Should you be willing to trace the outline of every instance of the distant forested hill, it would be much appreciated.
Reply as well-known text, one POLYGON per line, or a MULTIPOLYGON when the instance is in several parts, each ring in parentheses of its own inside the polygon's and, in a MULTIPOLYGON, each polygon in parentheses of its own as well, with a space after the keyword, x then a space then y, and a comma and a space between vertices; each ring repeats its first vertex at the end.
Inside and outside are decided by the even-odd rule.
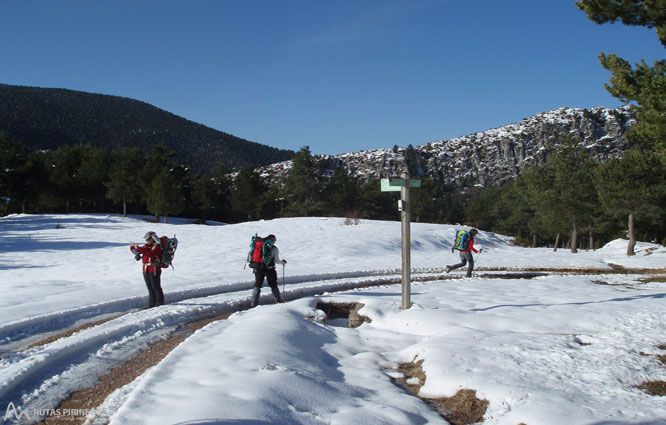
POLYGON ((153 145, 164 144, 168 151, 175 151, 174 160, 201 173, 208 173, 223 163, 228 170, 237 169, 248 164, 260 166, 291 159, 295 152, 275 148, 242 139, 188 120, 143 102, 127 98, 61 89, 28 87, 0 84, 0 132, 4 131, 6 138, 22 142, 25 147, 33 149, 54 149, 61 145, 72 145, 80 143, 89 143, 94 146, 115 149, 138 147, 147 153, 153 145))

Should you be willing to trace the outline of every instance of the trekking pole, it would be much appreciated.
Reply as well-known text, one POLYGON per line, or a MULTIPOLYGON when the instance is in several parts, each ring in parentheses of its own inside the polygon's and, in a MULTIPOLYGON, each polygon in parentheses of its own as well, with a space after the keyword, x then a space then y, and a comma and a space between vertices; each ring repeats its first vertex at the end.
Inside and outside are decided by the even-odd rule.
POLYGON ((285 278, 285 263, 282 263, 283 267, 283 274, 282 278, 283 282, 283 289, 282 292, 284 297, 285 278))
POLYGON ((474 267, 477 268, 478 264, 478 259, 483 251, 483 249, 481 249, 477 255, 474 260, 474 267))

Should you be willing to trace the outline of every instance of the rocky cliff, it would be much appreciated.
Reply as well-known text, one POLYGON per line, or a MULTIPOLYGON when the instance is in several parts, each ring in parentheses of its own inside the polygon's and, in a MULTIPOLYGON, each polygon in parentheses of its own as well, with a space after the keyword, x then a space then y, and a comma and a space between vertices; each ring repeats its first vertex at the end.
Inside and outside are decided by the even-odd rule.
MULTIPOLYGON (((546 163, 549 154, 560 142, 560 136, 571 135, 579 139, 595 159, 602 161, 620 154, 629 147, 624 133, 636 122, 629 106, 614 109, 599 107, 588 110, 565 107, 526 118, 517 123, 453 139, 436 141, 409 149, 380 149, 348 153, 335 156, 316 156, 321 176, 326 176, 337 166, 342 166, 354 177, 362 181, 387 177, 399 177, 405 168, 405 158, 411 156, 414 163, 412 167, 419 175, 437 179, 448 185, 454 185, 459 188, 497 184, 516 177, 529 165, 542 165, 546 163)), ((277 184, 291 169, 291 160, 263 167, 258 170, 262 177, 272 184, 277 184)))

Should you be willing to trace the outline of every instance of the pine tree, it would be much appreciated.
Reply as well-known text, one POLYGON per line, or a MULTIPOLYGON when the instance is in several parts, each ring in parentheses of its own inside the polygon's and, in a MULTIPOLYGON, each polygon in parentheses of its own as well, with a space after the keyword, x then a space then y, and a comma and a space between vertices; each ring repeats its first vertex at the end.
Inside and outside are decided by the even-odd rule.
POLYGON ((646 216, 659 214, 661 210, 654 205, 663 196, 663 183, 664 173, 660 171, 659 162, 655 156, 649 152, 636 148, 626 151, 622 158, 616 158, 599 165, 595 172, 595 181, 600 200, 603 207, 612 213, 623 216, 628 218, 627 232, 629 237, 629 242, 627 248, 627 255, 633 255, 636 241, 635 222, 637 216, 646 216))
POLYGON ((314 158, 310 152, 309 147, 305 146, 298 152, 294 156, 292 163, 293 165, 291 174, 285 180, 285 184, 284 191, 287 204, 283 212, 288 216, 310 216, 323 214, 324 209, 319 190, 320 186, 317 176, 314 158))
POLYGON ((360 207, 361 211, 367 211, 369 218, 380 220, 395 220, 400 218, 396 203, 399 198, 399 192, 381 192, 380 180, 372 179, 361 185, 359 193, 360 207))
POLYGON ((440 183, 432 179, 426 178, 421 178, 421 187, 410 189, 411 211, 411 215, 412 221, 419 222, 441 223, 446 221, 447 214, 452 210, 451 197, 446 196, 440 183))
POLYGON ((242 168, 235 178, 233 184, 233 189, 231 192, 231 202, 235 218, 240 221, 252 221, 261 218, 261 208, 264 195, 269 189, 255 170, 253 166, 249 165, 242 168))
MULTIPOLYGON (((501 186, 489 186, 485 187, 473 196, 469 201, 465 210, 465 220, 474 227, 491 231, 496 231, 499 215, 496 210, 496 206, 499 205, 499 201, 504 184, 501 186)), ((460 221, 449 221, 449 223, 460 223, 460 221)))
POLYGON ((95 147, 90 144, 80 146, 82 153, 81 162, 76 171, 81 189, 79 196, 79 205, 87 205, 88 209, 95 211, 105 211, 105 184, 109 179, 110 168, 112 163, 111 158, 111 152, 105 148, 95 147))
POLYGON ((341 217, 346 214, 350 214, 355 210, 358 214, 359 206, 358 198, 359 194, 359 186, 355 180, 349 176, 346 170, 342 167, 338 165, 326 183, 323 193, 323 197, 325 205, 325 210, 329 215, 341 217))
POLYGON ((446 212, 444 216, 444 223, 458 223, 462 222, 465 216, 464 200, 459 190, 454 188, 445 194, 446 212))
POLYGON ((21 174, 26 178, 21 180, 22 191, 17 201, 21 203, 21 208, 23 212, 30 211, 37 213, 41 211, 58 211, 60 207, 60 202, 57 196, 55 187, 51 178, 54 167, 53 151, 36 151, 29 154, 25 165, 21 170, 21 174))
POLYGON ((555 174, 552 167, 544 166, 540 167, 536 166, 532 166, 523 174, 522 179, 524 180, 530 207, 534 209, 536 222, 532 224, 532 231, 539 230, 543 235, 554 239, 554 251, 558 249, 561 234, 567 230, 568 226, 564 209, 560 203, 558 194, 554 187, 555 174))
POLYGON ((588 18, 599 24, 621 21, 623 24, 633 26, 643 26, 649 28, 655 28, 658 37, 662 45, 666 46, 666 1, 662 0, 580 0, 576 2, 576 6, 587 13, 588 18))
POLYGON ((419 174, 419 165, 418 160, 417 153, 413 145, 409 144, 407 148, 405 149, 404 154, 404 158, 407 169, 407 171, 412 178, 416 178, 419 174))
POLYGON ((138 148, 136 148, 128 151, 116 152, 112 153, 112 163, 109 175, 109 179, 105 184, 107 190, 106 197, 116 203, 122 202, 124 218, 127 214, 127 203, 138 202, 141 196, 141 188, 138 180, 138 175, 144 162, 144 158, 138 148))
MULTIPOLYGON (((138 181, 142 189, 142 197, 150 212, 151 209, 148 203, 155 202, 155 198, 151 195, 154 189, 154 180, 162 173, 166 170, 170 169, 169 158, 173 156, 173 152, 168 154, 164 145, 156 145, 152 147, 150 155, 148 155, 143 166, 138 175, 138 181)), ((157 220, 159 214, 155 213, 155 219, 157 220)))
MULTIPOLYGON (((638 124, 630 129, 627 135, 629 139, 640 143, 645 147, 655 150, 663 163, 666 165, 666 60, 657 60, 652 67, 642 61, 636 64, 634 70, 628 62, 613 54, 606 55, 603 51, 599 56, 602 66, 611 72, 610 84, 606 85, 607 90, 615 97, 626 103, 637 102, 635 106, 638 124)), ((626 25, 655 28, 659 41, 666 48, 666 0, 581 0, 576 2, 577 7, 587 13, 588 18, 599 24, 621 22, 626 25)))
POLYGON ((516 235, 517 239, 522 242, 528 241, 530 237, 538 232, 538 227, 533 208, 529 205, 525 181, 521 179, 514 181, 509 181, 502 185, 500 197, 495 207, 498 212, 498 220, 496 230, 501 233, 516 235))
POLYGON ((176 215, 182 212, 185 207, 185 200, 182 185, 182 179, 177 176, 173 169, 168 168, 164 168, 152 181, 151 189, 148 194, 147 199, 147 207, 150 212, 156 216, 164 215, 164 224, 168 221, 168 215, 176 215))
POLYGON ((215 170, 212 176, 201 176, 195 179, 193 186, 192 199, 196 207, 202 215, 204 220, 214 217, 222 220, 226 220, 230 218, 229 202, 231 184, 230 180, 226 175, 224 164, 220 164, 215 170))
POLYGON ((81 177, 77 172, 82 163, 83 152, 80 145, 74 146, 70 146, 62 145, 48 156, 52 164, 52 171, 50 175, 50 180, 53 185, 58 204, 64 207, 64 211, 68 213, 78 207, 78 201, 83 190, 83 186, 81 181, 81 177))
POLYGON ((557 202, 567 218, 571 229, 571 252, 577 252, 578 236, 581 224, 589 221, 595 205, 596 197, 595 187, 592 183, 592 172, 594 165, 586 148, 582 146, 579 140, 569 136, 561 136, 562 142, 549 162, 554 172, 553 188, 557 196, 557 202))
POLYGON ((28 176, 23 172, 27 160, 26 155, 20 143, 7 140, 2 132, 0 132, 0 210, 3 214, 7 214, 12 207, 16 205, 22 204, 23 193, 25 189, 25 184, 28 176))

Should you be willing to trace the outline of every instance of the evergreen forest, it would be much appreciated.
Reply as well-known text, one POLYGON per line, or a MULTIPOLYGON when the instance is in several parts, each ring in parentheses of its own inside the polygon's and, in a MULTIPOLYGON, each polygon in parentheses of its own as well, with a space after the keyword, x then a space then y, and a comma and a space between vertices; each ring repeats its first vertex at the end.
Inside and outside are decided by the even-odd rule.
MULTIPOLYGON (((358 182, 340 167, 328 178, 317 177, 316 161, 307 146, 294 155, 294 170, 280 186, 269 186, 251 164, 234 173, 220 165, 210 174, 197 174, 173 161, 173 155, 162 145, 154 146, 150 154, 143 154, 138 148, 126 150, 111 150, 84 144, 60 147, 54 150, 28 150, 18 142, 9 140, 0 132, 0 208, 0 214, 23 213, 43 213, 110 212, 126 214, 151 214, 157 217, 179 216, 195 218, 203 222, 212 220, 230 223, 289 216, 345 216, 353 220, 363 218, 397 220, 396 193, 381 193, 379 181, 358 182)), ((426 180, 419 192, 413 195, 416 220, 438 222, 463 221, 463 206, 452 191, 446 191, 432 181, 426 180)))
POLYGON ((61 146, 85 143, 114 150, 124 150, 136 147, 146 154, 150 153, 153 145, 163 145, 174 154, 173 160, 201 173, 209 172, 221 163, 230 170, 250 164, 260 166, 291 159, 294 151, 279 149, 243 139, 188 120, 141 101, 122 97, 62 89, 29 87, 0 84, 0 129, 8 139, 20 141, 28 149, 54 150, 61 146))
MULTIPOLYGON (((324 177, 307 145, 294 155, 292 172, 275 186, 269 186, 251 163, 231 171, 222 162, 211 172, 195 171, 174 158, 173 148, 156 143, 148 153, 137 148, 95 146, 83 143, 65 144, 47 150, 31 147, 0 132, 0 214, 89 212, 149 214, 159 217, 179 216, 230 223, 290 216, 319 216, 344 217, 352 224, 361 219, 399 220, 396 192, 381 192, 379 180, 359 181, 340 166, 324 177)), ((515 237, 518 243, 533 246, 565 247, 572 250, 596 248, 615 238, 628 238, 627 255, 633 254, 636 239, 666 244, 666 60, 657 60, 652 66, 642 61, 633 66, 615 55, 602 53, 598 56, 602 66, 612 73, 607 89, 615 97, 634 108, 638 122, 625 135, 634 146, 621 156, 601 163, 593 160, 578 139, 564 135, 545 166, 525 168, 517 179, 500 185, 468 189, 464 192, 429 178, 421 177, 421 187, 411 191, 412 221, 439 223, 458 223, 515 237)), ((655 29, 660 42, 666 48, 666 23, 663 12, 663 1, 649 2, 598 0, 582 0, 575 3, 593 21, 599 24, 617 22, 655 29)))
MULTIPOLYGON (((197 219, 202 223, 212 220, 230 223, 289 216, 313 216, 346 217, 351 224, 361 219, 400 220, 397 204, 400 192, 381 192, 379 180, 359 182, 340 166, 330 176, 322 177, 315 158, 306 146, 294 155, 292 173, 278 186, 269 186, 251 164, 232 174, 220 166, 210 175, 193 174, 190 170, 173 162, 172 155, 162 146, 155 146, 148 156, 137 150, 113 151, 84 144, 64 146, 52 151, 27 151, 19 143, 10 141, 0 134, 0 187, 2 191, 0 213, 39 213, 110 212, 126 214, 150 214, 165 221, 171 216, 182 216, 197 219)), ((422 176, 422 186, 411 191, 411 214, 414 222, 459 223, 516 237, 519 243, 535 246, 567 247, 571 249, 594 248, 612 239, 634 235, 634 239, 662 242, 666 235, 666 167, 653 152, 635 147, 623 156, 600 164, 591 160, 585 148, 574 138, 566 138, 556 150, 546 166, 528 168, 514 181, 461 193, 458 189, 422 176)))

